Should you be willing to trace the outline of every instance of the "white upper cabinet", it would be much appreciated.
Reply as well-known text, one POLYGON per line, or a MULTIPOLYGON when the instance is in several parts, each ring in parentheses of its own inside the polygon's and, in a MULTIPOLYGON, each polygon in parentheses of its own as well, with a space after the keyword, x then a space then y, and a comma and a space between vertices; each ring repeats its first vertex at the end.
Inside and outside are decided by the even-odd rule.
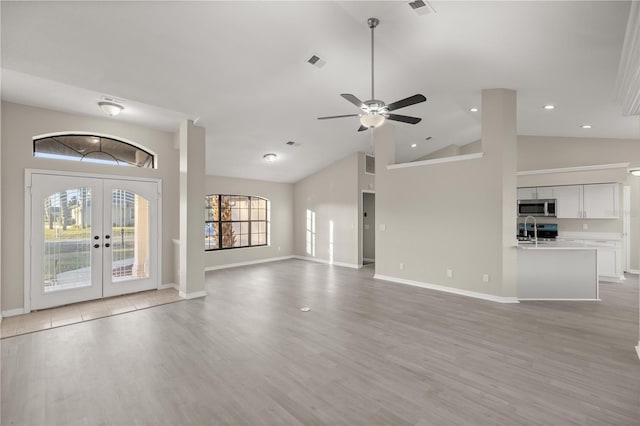
POLYGON ((517 188, 517 199, 520 200, 527 200, 536 199, 536 189, 538 188, 532 187, 525 187, 523 188, 517 188))
POLYGON ((614 183, 608 183, 606 184, 592 184, 583 186, 583 202, 584 218, 614 219, 619 217, 619 185, 614 183))
POLYGON ((601 184, 570 185, 541 187, 526 187, 517 189, 517 200, 530 199, 556 199, 556 217, 561 218, 615 219, 619 218, 620 212, 619 202, 620 184, 616 183, 605 183, 601 184))
POLYGON ((559 218, 583 218, 583 190, 582 185, 572 185, 570 186, 561 186, 553 187, 553 193, 550 198, 556 198, 556 216, 559 218))
POLYGON ((554 189, 557 187, 537 187, 536 190, 537 195, 537 199, 552 199, 556 198, 554 189))

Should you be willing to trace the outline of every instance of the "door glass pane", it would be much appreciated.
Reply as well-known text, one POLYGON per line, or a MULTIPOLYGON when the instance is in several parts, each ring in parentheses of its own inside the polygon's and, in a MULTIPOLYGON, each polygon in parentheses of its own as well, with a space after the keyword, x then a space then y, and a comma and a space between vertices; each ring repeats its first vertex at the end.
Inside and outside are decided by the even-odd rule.
POLYGON ((149 277, 149 200, 135 193, 120 189, 113 189, 112 194, 111 206, 112 220, 112 225, 110 237, 111 242, 112 264, 112 281, 121 281, 133 279, 145 278, 149 277))
POLYGON ((85 187, 65 190, 46 197, 44 201, 43 218, 43 288, 45 293, 68 289, 91 286, 91 252, 92 248, 91 213, 91 189, 85 187))

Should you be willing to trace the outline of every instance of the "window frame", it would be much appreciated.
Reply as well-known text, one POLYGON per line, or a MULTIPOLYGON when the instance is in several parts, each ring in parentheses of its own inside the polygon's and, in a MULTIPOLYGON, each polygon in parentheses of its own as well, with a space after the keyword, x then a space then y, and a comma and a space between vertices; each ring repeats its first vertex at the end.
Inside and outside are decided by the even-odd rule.
MULTIPOLYGON (((218 230, 216 237, 217 241, 217 247, 210 248, 204 247, 205 252, 238 249, 270 246, 270 201, 266 198, 258 196, 241 195, 233 194, 209 194, 205 196, 205 200, 210 197, 217 197, 217 218, 210 220, 205 217, 205 239, 206 237, 206 228, 210 223, 214 230, 216 226, 218 230), (236 198, 245 198, 247 203, 247 220, 235 220, 232 218, 229 220, 222 220, 222 197, 236 198), (223 247, 222 241, 223 237, 223 224, 231 224, 232 230, 235 223, 239 224, 246 223, 248 231, 247 234, 247 245, 243 245, 228 247, 223 247), (265 235, 264 244, 252 244, 252 233, 253 223, 264 223, 265 235), (265 219, 252 219, 252 200, 257 200, 264 201, 265 205, 265 219)), ((205 211, 213 209, 205 206, 205 211)))
MULTIPOLYGON (((113 162, 103 163, 123 167, 128 167, 154 169, 158 169, 158 156, 155 152, 144 146, 120 137, 92 132, 60 132, 38 135, 32 137, 32 153, 34 158, 46 158, 67 161, 82 162, 84 161, 102 163, 102 161, 96 161, 91 159, 88 155, 99 152, 113 158, 113 162), (86 137, 99 139, 100 147, 98 150, 94 150, 83 153, 57 140, 56 142, 79 154, 79 156, 72 156, 52 154, 40 151, 37 148, 38 143, 47 139, 55 139, 59 137, 86 137), (150 159, 150 163, 139 165, 116 157, 111 152, 103 151, 101 145, 102 139, 109 140, 138 150, 146 154, 150 159)), ((88 148, 93 148, 93 146, 88 146, 88 148)))

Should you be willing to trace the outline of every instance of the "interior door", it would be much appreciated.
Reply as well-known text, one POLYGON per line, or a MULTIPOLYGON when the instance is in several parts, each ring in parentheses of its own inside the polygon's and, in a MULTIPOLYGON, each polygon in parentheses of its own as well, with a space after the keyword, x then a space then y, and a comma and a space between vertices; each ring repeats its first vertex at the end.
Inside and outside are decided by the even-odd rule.
POLYGON ((40 309, 88 300, 157 288, 159 280, 157 269, 159 237, 158 232, 159 188, 157 182, 149 182, 39 174, 32 174, 30 239, 31 243, 30 269, 31 273, 30 295, 31 309, 40 309))

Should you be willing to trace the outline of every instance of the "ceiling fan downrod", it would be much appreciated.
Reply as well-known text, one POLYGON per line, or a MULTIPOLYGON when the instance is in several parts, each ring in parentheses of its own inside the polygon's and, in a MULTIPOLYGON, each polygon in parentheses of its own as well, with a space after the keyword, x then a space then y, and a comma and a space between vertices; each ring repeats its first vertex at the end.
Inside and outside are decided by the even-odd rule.
POLYGON ((375 99, 374 92, 374 30, 379 23, 379 19, 373 17, 369 18, 367 22, 369 27, 371 30, 371 100, 375 99))

